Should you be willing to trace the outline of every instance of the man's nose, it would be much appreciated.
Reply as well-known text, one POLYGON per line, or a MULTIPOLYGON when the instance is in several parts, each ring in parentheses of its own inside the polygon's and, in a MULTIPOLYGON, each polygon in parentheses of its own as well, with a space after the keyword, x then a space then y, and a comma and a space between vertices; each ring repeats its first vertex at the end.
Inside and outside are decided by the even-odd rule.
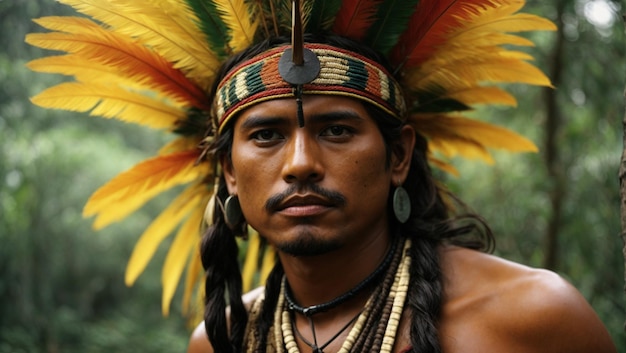
POLYGON ((314 137, 309 135, 305 129, 299 129, 286 145, 285 158, 283 168, 283 178, 287 183, 302 182, 315 182, 321 180, 324 175, 324 171, 319 143, 314 137))

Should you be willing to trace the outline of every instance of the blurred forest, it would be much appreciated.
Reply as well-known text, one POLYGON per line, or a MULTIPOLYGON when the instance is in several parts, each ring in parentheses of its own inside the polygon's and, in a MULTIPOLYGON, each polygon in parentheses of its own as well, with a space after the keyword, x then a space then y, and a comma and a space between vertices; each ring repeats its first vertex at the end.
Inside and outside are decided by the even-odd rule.
MULTIPOLYGON (((160 269, 164 256, 161 252, 132 288, 124 286, 124 270, 133 245, 147 224, 170 199, 165 194, 125 221, 96 232, 91 229, 91 221, 80 216, 88 196, 111 177, 150 155, 168 138, 165 134, 114 121, 61 111, 46 111, 31 104, 28 98, 64 78, 30 72, 23 64, 45 53, 24 43, 25 33, 41 31, 30 19, 42 16, 71 14, 72 10, 51 0, 0 0, 0 229, 0 353, 37 352, 184 352, 190 330, 179 306, 181 290, 168 317, 161 315, 160 269)), ((475 111, 483 118, 513 128, 534 140, 542 152, 536 154, 510 155, 496 152, 496 165, 456 160, 461 177, 445 177, 448 185, 469 205, 488 220, 496 234, 498 255, 533 266, 550 268, 568 279, 584 294, 608 328, 620 352, 626 352, 624 284, 624 264, 620 235, 618 169, 622 147, 622 130, 625 59, 623 5, 615 0, 529 0, 526 10, 552 19, 559 27, 559 32, 535 34, 538 47, 528 49, 537 59, 538 64, 552 79, 556 90, 514 86, 509 87, 519 100, 517 109, 493 108, 475 111)))

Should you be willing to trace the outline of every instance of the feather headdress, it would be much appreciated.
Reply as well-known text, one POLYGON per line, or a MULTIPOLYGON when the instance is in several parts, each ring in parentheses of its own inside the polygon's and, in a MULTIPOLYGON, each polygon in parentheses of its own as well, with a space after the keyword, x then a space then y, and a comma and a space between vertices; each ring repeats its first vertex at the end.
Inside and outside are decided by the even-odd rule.
MULTIPOLYGON (((152 222, 139 239, 127 267, 126 282, 130 286, 142 272, 162 241, 175 233, 162 273, 163 295, 162 308, 165 314, 186 266, 184 305, 186 309, 202 273, 199 255, 199 232, 207 203, 214 203, 216 162, 209 157, 198 163, 202 152, 198 147, 210 125, 211 98, 207 90, 213 85, 218 67, 231 55, 268 36, 289 35, 291 30, 291 0, 59 0, 87 17, 44 17, 35 21, 50 32, 29 34, 25 40, 32 45, 66 53, 31 61, 28 65, 32 70, 72 76, 76 81, 53 86, 31 99, 41 107, 78 111, 171 131, 177 137, 153 157, 120 174, 94 193, 85 205, 84 216, 96 216, 95 227, 101 228, 126 217, 157 195, 175 186, 186 185, 186 189, 152 222)), ((490 147, 516 151, 535 151, 535 144, 511 131, 463 116, 462 112, 477 104, 516 104, 515 98, 493 83, 519 83, 550 86, 550 80, 529 62, 533 57, 514 50, 510 46, 531 46, 532 42, 520 36, 519 32, 556 29, 550 21, 534 15, 519 13, 525 2, 521 0, 408 0, 396 1, 367 0, 303 0, 302 9, 305 32, 328 31, 363 43, 384 54, 398 74, 404 94, 410 97, 407 122, 427 138, 431 155, 475 157, 491 162, 490 147)), ((243 270, 244 288, 250 288, 253 275, 257 270, 259 241, 257 235, 251 237, 243 270)), ((433 157, 434 165, 453 172, 450 165, 433 157)), ((263 263, 272 264, 273 257, 269 255, 263 263)))

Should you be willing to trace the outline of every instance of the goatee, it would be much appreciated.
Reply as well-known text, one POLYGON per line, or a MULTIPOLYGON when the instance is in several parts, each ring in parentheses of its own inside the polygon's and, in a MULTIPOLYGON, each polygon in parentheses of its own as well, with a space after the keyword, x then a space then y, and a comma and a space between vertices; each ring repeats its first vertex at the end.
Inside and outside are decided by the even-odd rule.
POLYGON ((340 248, 340 242, 336 239, 322 239, 309 232, 303 232, 293 240, 282 242, 278 242, 276 245, 277 249, 282 252, 290 255, 296 257, 315 256, 325 254, 331 252, 340 248))

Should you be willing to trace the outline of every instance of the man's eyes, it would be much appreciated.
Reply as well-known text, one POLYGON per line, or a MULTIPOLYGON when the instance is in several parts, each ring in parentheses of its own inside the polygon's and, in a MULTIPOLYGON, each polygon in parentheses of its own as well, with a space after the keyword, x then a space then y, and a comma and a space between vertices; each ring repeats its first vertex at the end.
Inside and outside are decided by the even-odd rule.
POLYGON ((346 137, 351 135, 354 133, 354 129, 351 128, 346 126, 338 125, 333 125, 323 130, 320 135, 322 136, 333 137, 346 137))
MULTIPOLYGON (((351 127, 340 125, 333 125, 324 128, 320 131, 318 136, 334 139, 341 138, 345 138, 349 137, 353 135, 355 130, 351 127)), ((285 136, 276 130, 274 129, 261 129, 256 131, 255 131, 250 134, 250 139, 255 141, 258 143, 270 143, 285 139, 285 136)))
POLYGON ((272 141, 283 138, 282 137, 279 133, 275 131, 266 129, 265 130, 261 130, 254 132, 251 136, 252 139, 265 142, 266 141, 272 141))

